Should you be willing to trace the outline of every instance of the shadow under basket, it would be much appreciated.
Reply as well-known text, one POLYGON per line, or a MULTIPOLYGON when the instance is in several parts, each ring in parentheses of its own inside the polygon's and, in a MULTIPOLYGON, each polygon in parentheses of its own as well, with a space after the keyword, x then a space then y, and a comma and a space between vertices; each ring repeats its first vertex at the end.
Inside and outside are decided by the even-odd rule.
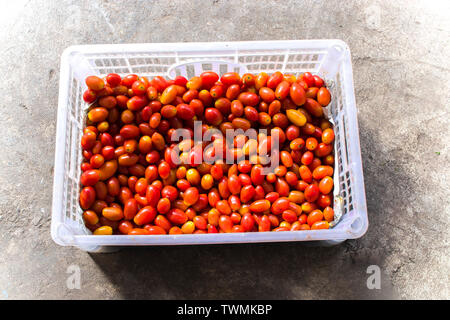
POLYGON ((342 40, 294 40, 288 41, 224 42, 208 43, 189 43, 86 45, 69 47, 64 52, 61 59, 53 195, 51 233, 53 240, 62 246, 74 246, 86 251, 105 252, 123 246, 203 244, 301 241, 314 242, 321 245, 331 245, 363 236, 368 227, 367 211, 360 149, 350 50, 342 40), (296 75, 308 71, 323 78, 331 92, 332 100, 326 111, 335 126, 335 197, 335 206, 339 220, 332 228, 324 230, 269 232, 230 233, 179 235, 152 235, 130 236, 126 235, 94 236, 84 225, 79 199, 82 155, 80 143, 87 107, 81 96, 86 88, 84 80, 89 75, 103 76, 109 73, 124 75, 132 73, 150 77, 161 75, 172 79, 179 74, 188 78, 212 70, 219 74, 232 71, 242 74, 248 72, 255 74, 262 72, 270 74, 277 71, 296 75))

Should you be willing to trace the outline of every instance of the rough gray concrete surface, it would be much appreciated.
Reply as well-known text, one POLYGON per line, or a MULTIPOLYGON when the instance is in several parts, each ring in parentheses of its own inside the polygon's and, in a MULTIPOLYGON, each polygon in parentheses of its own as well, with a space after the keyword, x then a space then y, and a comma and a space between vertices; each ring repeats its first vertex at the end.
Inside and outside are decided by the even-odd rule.
POLYGON ((342 299, 412 298, 437 299, 450 298, 449 279, 450 168, 449 163, 450 41, 450 1, 227 1, 223 0, 207 1, 27 1, 17 0, 3 3, 0 15, 0 115, 0 299, 84 299, 159 298, 342 299), (292 39, 341 38, 351 47, 370 229, 361 239, 348 241, 335 247, 311 247, 296 243, 134 248, 110 254, 89 254, 74 248, 57 246, 50 238, 50 224, 60 55, 67 46, 78 44, 292 39), (366 285, 369 265, 378 265, 381 270, 381 289, 369 290, 366 285), (81 273, 81 289, 71 289, 66 286, 69 265, 79 265, 81 273))

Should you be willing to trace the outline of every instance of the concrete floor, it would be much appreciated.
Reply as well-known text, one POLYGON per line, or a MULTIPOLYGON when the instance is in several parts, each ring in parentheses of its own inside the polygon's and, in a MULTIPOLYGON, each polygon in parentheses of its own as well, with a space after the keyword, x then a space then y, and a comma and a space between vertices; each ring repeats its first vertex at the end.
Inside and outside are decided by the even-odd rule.
POLYGON ((2 94, 0 101, 0 240, 0 299, 37 299, 202 298, 298 299, 363 298, 410 298, 435 299, 450 298, 449 279, 450 175, 448 138, 450 90, 449 1, 226 1, 127 1, 120 4, 115 1, 16 1, 8 1, 0 14, 0 86, 2 94), (363 238, 327 248, 308 247, 299 243, 135 248, 111 254, 90 254, 71 248, 58 246, 50 239, 50 220, 60 54, 67 46, 75 44, 104 43, 340 38, 347 42, 352 50, 354 75, 370 228, 363 238), (366 284, 370 264, 381 268, 381 289, 368 290, 366 284), (81 275, 81 289, 69 289, 66 284, 71 265, 79 266, 81 275))

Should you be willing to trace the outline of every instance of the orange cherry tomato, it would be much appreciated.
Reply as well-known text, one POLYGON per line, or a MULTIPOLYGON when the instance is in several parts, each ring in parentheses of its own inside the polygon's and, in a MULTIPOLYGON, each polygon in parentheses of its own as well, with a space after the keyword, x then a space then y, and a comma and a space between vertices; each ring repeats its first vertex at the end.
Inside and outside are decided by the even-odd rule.
POLYGON ((317 95, 317 102, 324 107, 328 105, 329 104, 331 100, 331 96, 330 93, 328 89, 324 87, 322 87, 318 90, 317 95))
POLYGON ((332 191, 333 187, 333 180, 331 177, 327 176, 323 178, 322 178, 319 184, 319 189, 322 194, 328 194, 332 191))

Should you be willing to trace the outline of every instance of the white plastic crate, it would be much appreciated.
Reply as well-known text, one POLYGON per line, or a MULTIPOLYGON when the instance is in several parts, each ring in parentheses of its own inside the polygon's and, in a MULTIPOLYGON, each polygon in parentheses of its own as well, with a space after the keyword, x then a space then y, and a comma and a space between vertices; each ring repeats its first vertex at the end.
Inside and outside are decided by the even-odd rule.
POLYGON ((51 235, 56 243, 67 246, 75 246, 87 251, 106 251, 110 246, 238 243, 296 241, 311 241, 320 240, 322 244, 334 244, 349 239, 361 237, 368 228, 367 212, 361 160, 350 51, 347 45, 341 40, 294 40, 281 41, 138 44, 71 46, 64 51, 61 62, 54 177, 51 235), (332 102, 327 108, 335 124, 335 151, 336 155, 335 184, 339 184, 339 202, 342 206, 342 217, 334 228, 326 230, 248 233, 181 235, 154 235, 130 236, 124 235, 94 236, 85 228, 82 218, 82 211, 78 203, 82 157, 80 143, 87 105, 81 98, 86 87, 83 79, 89 75, 103 75, 113 72, 122 75, 133 73, 150 77, 161 75, 172 78, 177 75, 191 77, 209 69, 221 74, 229 71, 258 73, 263 71, 269 74, 278 71, 298 75, 303 72, 309 71, 324 78, 331 92, 332 102))

